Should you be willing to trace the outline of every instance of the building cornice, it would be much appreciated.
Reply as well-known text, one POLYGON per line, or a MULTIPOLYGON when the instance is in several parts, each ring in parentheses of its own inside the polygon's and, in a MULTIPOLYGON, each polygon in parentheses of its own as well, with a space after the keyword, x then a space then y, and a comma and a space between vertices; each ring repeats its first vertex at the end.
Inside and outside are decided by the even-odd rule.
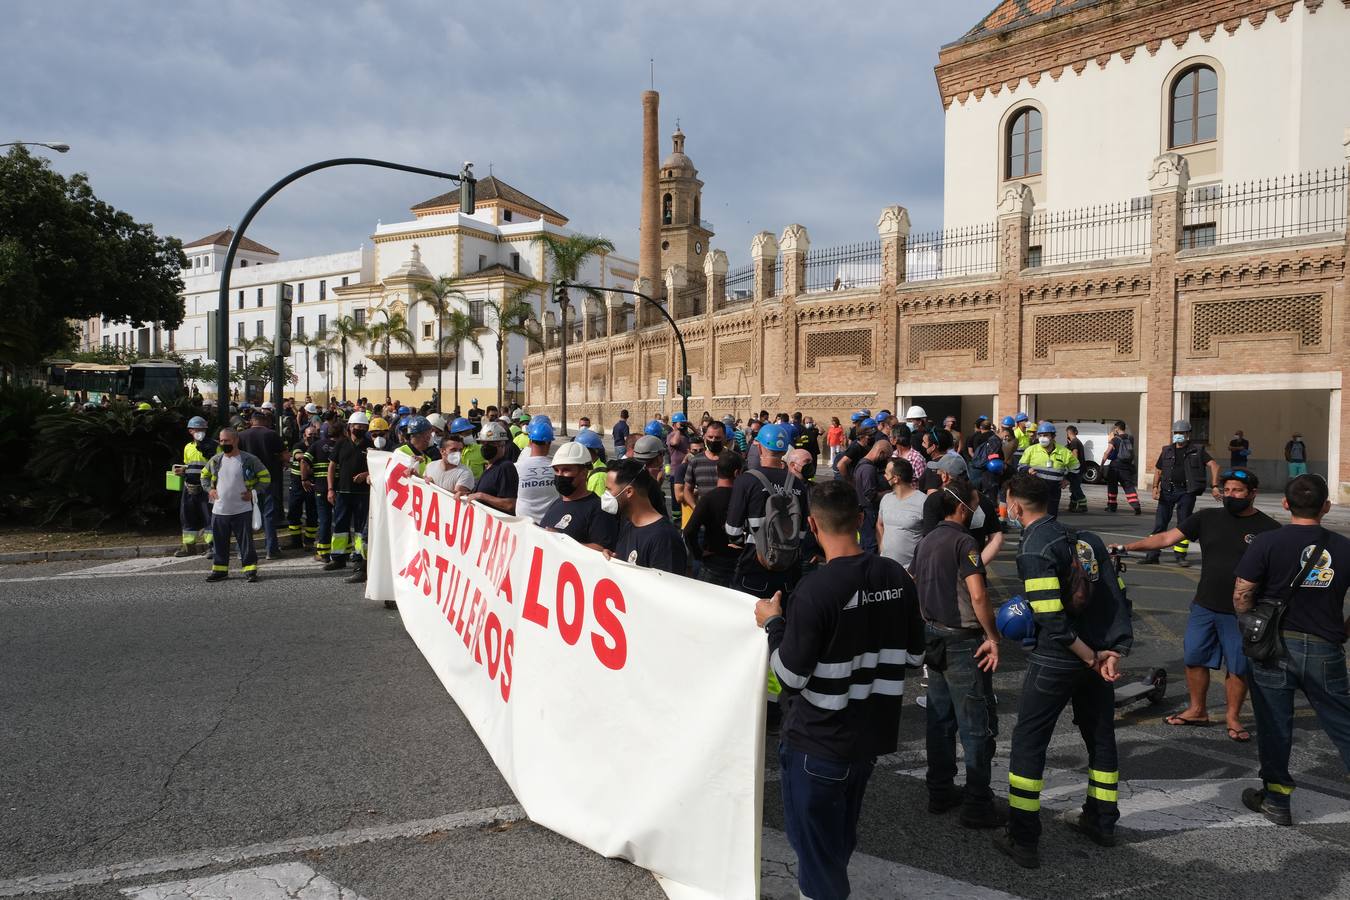
MULTIPOLYGON (((1283 23, 1300 1, 1311 15, 1324 4, 1323 0, 1120 0, 1112 3, 1091 6, 974 41, 949 45, 941 50, 935 74, 943 106, 1014 89, 1025 77, 1034 87, 1045 74, 1057 81, 1067 68, 1079 75, 1090 63, 1103 69, 1117 53, 1126 65, 1140 49, 1154 56, 1166 40, 1181 48, 1194 34, 1207 43, 1221 26, 1230 36, 1244 23, 1257 30, 1272 17, 1283 23)), ((1350 8, 1350 0, 1340 1, 1350 8)))

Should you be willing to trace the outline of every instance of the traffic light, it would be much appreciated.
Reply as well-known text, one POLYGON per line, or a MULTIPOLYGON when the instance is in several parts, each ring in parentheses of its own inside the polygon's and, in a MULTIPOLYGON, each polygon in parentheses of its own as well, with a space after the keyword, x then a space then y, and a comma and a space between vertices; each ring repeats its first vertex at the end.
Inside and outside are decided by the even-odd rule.
POLYGON ((218 337, 217 333, 218 311, 213 309, 207 311, 206 315, 207 345, 207 358, 211 360, 216 360, 218 356, 218 337))
POLYGON ((569 301, 567 291, 567 284, 563 281, 558 281, 555 285, 554 301, 560 306, 565 306, 569 301))
POLYGON ((277 286, 276 315, 274 349, 274 356, 287 359, 291 353, 292 319, 292 310, 294 289, 291 284, 282 283, 277 286))
POLYGON ((460 213, 471 216, 475 211, 476 199, 476 181, 472 175, 472 163, 465 162, 460 174, 460 213))
POLYGON ((684 376, 677 385, 676 393, 679 396, 687 397, 692 395, 692 376, 684 376))

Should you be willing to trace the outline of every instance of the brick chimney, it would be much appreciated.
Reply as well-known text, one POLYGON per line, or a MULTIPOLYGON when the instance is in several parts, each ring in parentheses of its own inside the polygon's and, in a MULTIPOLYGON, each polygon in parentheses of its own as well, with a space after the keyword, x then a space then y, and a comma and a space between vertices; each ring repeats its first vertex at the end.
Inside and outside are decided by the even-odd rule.
POLYGON ((639 247, 639 280, 644 279, 658 291, 662 283, 660 241, 659 202, 659 154, 658 122, 659 92, 649 90, 642 93, 643 122, 641 201, 639 247))

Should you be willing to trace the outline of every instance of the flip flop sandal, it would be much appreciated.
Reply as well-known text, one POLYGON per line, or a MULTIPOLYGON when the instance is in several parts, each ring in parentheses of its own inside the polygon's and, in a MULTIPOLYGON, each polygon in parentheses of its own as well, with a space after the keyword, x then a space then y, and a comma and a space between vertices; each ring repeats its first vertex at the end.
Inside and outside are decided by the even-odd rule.
POLYGON ((1196 727, 1206 727, 1212 724, 1212 720, 1207 718, 1203 719, 1196 719, 1186 718, 1179 714, 1175 714, 1167 717, 1164 721, 1169 725, 1175 727, 1187 726, 1196 727))
POLYGON ((1250 732, 1244 728, 1230 728, 1226 729, 1228 737, 1231 741, 1239 743, 1248 743, 1251 739, 1250 732))

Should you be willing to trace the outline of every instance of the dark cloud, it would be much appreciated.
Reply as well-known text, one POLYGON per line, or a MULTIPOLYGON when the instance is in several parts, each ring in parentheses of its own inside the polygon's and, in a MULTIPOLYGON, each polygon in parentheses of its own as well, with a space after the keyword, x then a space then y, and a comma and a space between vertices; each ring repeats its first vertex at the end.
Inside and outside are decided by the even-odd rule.
MULTIPOLYGON (((986 12, 992 0, 958 0, 944 4, 839 2, 526 3, 368 2, 278 3, 255 0, 129 4, 8 0, 0 39, 7 89, 0 93, 0 121, 14 138, 65 140, 75 149, 53 161, 63 171, 87 171, 101 197, 187 241, 232 224, 267 185, 293 168, 332 156, 374 156, 454 171, 466 158, 571 216, 574 228, 606 234, 628 255, 636 255, 641 91, 648 86, 650 58, 656 58, 656 85, 662 94, 662 154, 678 116, 705 185, 703 210, 735 265, 746 260, 752 233, 802 222, 817 246, 868 239, 883 205, 908 205, 917 229, 940 226, 943 115, 932 72, 939 45, 954 39, 986 12)), ((407 207, 448 187, 418 176, 348 168, 312 175, 277 196, 249 232, 289 257, 351 249, 367 240, 376 222, 408 219, 407 207)))

